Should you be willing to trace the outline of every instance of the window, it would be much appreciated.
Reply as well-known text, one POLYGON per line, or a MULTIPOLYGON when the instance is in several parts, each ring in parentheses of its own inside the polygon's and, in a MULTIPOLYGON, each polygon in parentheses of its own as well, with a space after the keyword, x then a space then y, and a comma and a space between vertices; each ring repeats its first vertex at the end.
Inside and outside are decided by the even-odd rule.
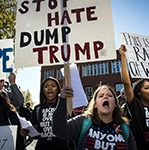
POLYGON ((63 78, 61 71, 62 70, 56 70, 56 77, 59 81, 60 80, 63 78))
POLYGON ((106 62, 105 65, 105 74, 109 74, 108 62, 106 62))
POLYGON ((86 66, 82 66, 82 77, 86 77, 87 75, 86 69, 87 71, 86 66))
POLYGON ((111 61, 111 65, 112 69, 111 67, 112 73, 120 73, 121 64, 120 61, 111 61))
POLYGON ((101 68, 99 63, 98 66, 98 75, 102 74, 101 73, 101 69, 99 68, 101 68))
POLYGON ((103 62, 100 66, 101 74, 104 74, 104 65, 103 62))
POLYGON ((93 67, 94 71, 94 75, 98 75, 98 64, 94 64, 93 67))
POLYGON ((91 69, 90 65, 87 65, 87 76, 91 76, 91 69))
POLYGON ((93 92, 93 87, 87 87, 86 86, 85 91, 87 98, 88 99, 92 98, 93 92))
POLYGON ((54 69, 51 70, 45 71, 44 72, 44 78, 46 78, 50 76, 54 77, 54 69))
POLYGON ((102 63, 94 64, 82 66, 82 77, 93 76, 101 75, 102 73, 102 75, 106 74, 110 74, 109 73, 108 69, 109 71, 108 67, 108 62, 104 62, 102 63))
POLYGON ((116 92, 120 92, 121 89, 124 88, 123 84, 116 84, 116 92))

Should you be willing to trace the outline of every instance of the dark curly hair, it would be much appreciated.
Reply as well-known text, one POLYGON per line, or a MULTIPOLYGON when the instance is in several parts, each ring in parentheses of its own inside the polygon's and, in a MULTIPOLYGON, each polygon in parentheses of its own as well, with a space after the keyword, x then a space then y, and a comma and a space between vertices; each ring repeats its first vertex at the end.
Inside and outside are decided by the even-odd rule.
POLYGON ((149 79, 141 79, 137 80, 134 84, 134 89, 133 87, 134 95, 135 97, 139 98, 140 96, 138 93, 140 92, 141 88, 145 81, 146 83, 146 81, 149 82, 149 79))

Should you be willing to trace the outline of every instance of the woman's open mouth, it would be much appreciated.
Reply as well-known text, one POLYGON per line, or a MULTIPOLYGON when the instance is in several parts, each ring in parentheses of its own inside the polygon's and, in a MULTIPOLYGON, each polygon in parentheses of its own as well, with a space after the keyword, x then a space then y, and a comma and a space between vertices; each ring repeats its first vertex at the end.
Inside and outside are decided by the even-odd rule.
POLYGON ((109 107, 109 102, 108 101, 104 101, 103 103, 103 107, 109 107))

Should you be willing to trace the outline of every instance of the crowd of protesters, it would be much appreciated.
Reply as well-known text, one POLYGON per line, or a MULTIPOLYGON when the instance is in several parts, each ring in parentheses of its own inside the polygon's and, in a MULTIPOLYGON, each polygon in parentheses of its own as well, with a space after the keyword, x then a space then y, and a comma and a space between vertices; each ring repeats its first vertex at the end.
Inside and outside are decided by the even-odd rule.
POLYGON ((124 45, 120 45, 119 52, 121 56, 121 77, 124 88, 120 90, 120 95, 117 96, 113 88, 108 85, 100 85, 93 94, 92 98, 87 106, 76 109, 72 112, 73 116, 68 115, 66 104, 66 99, 69 97, 73 97, 73 90, 71 87, 65 86, 61 88, 59 81, 53 77, 48 77, 41 82, 40 91, 40 100, 39 104, 35 106, 33 110, 30 108, 30 104, 26 102, 26 107, 24 107, 24 98, 21 92, 15 83, 16 75, 13 73, 10 74, 9 78, 10 89, 4 90, 5 80, 3 79, 0 80, 0 126, 9 125, 18 125, 16 144, 16 150, 25 150, 27 146, 25 143, 26 137, 30 135, 28 130, 22 130, 20 122, 17 113, 22 117, 24 117, 31 122, 33 126, 41 135, 32 138, 30 143, 35 139, 37 142, 34 149, 37 150, 84 150, 84 149, 89 150, 97 149, 101 150, 106 149, 114 150, 114 149, 137 150, 149 150, 149 86, 149 80, 145 79, 141 79, 136 81, 133 86, 131 82, 127 66, 126 54, 126 49, 124 45))

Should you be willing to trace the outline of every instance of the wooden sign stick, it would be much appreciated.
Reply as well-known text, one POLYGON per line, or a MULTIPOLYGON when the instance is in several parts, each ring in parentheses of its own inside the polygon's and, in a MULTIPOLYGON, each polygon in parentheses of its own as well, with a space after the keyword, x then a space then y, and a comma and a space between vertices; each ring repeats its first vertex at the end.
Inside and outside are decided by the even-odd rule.
MULTIPOLYGON (((69 63, 65 63, 67 64, 64 64, 64 72, 65 82, 65 86, 70 86, 71 88, 71 80, 70 71, 70 67, 69 63)), ((72 105, 72 99, 73 98, 69 97, 68 96, 66 104, 67 108, 67 110, 70 116, 72 115, 73 108, 72 105)))

